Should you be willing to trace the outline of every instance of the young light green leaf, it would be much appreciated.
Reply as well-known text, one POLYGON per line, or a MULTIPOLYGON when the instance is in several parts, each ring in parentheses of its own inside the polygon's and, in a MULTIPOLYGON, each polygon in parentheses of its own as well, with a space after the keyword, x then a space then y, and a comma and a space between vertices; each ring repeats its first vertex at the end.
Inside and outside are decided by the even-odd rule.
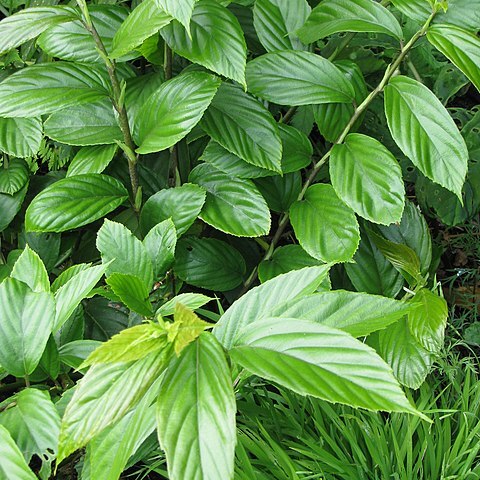
POLYGON ((330 162, 330 175, 332 184, 338 196, 359 215, 373 222, 387 225, 401 220, 405 198, 405 189, 400 165, 390 151, 375 139, 361 134, 349 134, 343 144, 335 145, 332 151, 330 162))
POLYGON ((433 362, 433 355, 426 350, 421 346, 410 332, 406 319, 403 319, 380 332, 378 337, 379 347, 379 353, 392 368, 396 378, 401 384, 413 389, 417 389, 421 386, 430 370, 433 362))
POLYGON ((480 41, 477 35, 462 28, 451 25, 434 25, 427 31, 427 37, 430 43, 433 45, 442 53, 468 77, 480 92, 480 41))
POLYGON ((380 4, 370 0, 325 0, 313 9, 305 24, 297 33, 300 39, 304 42, 308 44, 336 33, 345 32, 360 32, 379 33, 389 35, 399 40, 403 37, 402 29, 393 14, 380 4))
POLYGON ((234 85, 222 83, 209 108, 202 119, 201 125, 208 135, 225 148, 250 164, 280 173, 281 169, 282 147, 277 125, 271 114, 263 105, 234 85), (251 129, 252 125, 255 125, 255 129, 251 129))
POLYGON ((22 253, 14 265, 10 277, 21 281, 28 285, 33 292, 50 292, 50 284, 48 274, 42 261, 38 254, 30 248, 27 244, 22 253))
POLYGON ((403 317, 410 312, 415 312, 418 307, 406 302, 364 293, 337 290, 317 293, 293 300, 272 311, 272 316, 296 318, 311 321, 342 330, 355 337, 365 336, 375 331, 383 329, 403 317))
POLYGON ((261 56, 249 62, 246 69, 248 89, 251 93, 263 99, 282 105, 295 106, 328 103, 347 103, 352 101, 354 97, 354 89, 343 73, 328 60, 318 55, 309 52, 295 51, 279 51, 261 56))
POLYGON ((71 177, 77 175, 92 173, 102 173, 112 160, 113 159, 118 148, 117 145, 99 145, 95 146, 89 146, 79 149, 69 165, 67 171, 67 177, 71 177))
POLYGON ((187 135, 200 120, 215 95, 220 84, 220 79, 203 72, 186 72, 162 84, 158 90, 150 96, 138 114, 138 120, 136 124, 137 130, 134 134, 139 145, 137 152, 142 154, 160 151, 170 147, 187 135))
POLYGON ((343 201, 339 199, 331 185, 323 184, 315 184, 308 189, 303 200, 293 204, 290 209, 290 217, 297 239, 306 252, 315 258, 327 262, 342 262, 349 261, 357 250, 360 239, 359 227, 353 211, 343 201))
POLYGON ((92 366, 77 385, 74 395, 68 405, 62 420, 57 460, 58 464, 76 450, 83 447, 93 438, 99 434, 106 428, 118 421, 139 402, 150 387, 165 369, 173 352, 168 348, 162 351, 151 353, 143 359, 127 363, 118 363, 100 364, 92 366))
MULTIPOLYGON (((104 61, 96 48, 95 42, 91 34, 84 26, 80 20, 76 20, 65 24, 56 25, 50 28, 41 35, 37 42, 41 49, 51 56, 65 60, 88 63, 102 62, 104 61)), ((109 4, 88 5, 90 17, 107 51, 111 52, 113 37, 127 16, 127 11, 121 6, 109 4)))
POLYGON ((215 0, 199 0, 195 5, 190 25, 190 31, 186 30, 179 21, 174 21, 162 29, 160 33, 175 53, 239 83, 245 87, 246 45, 242 29, 235 15, 215 0))
POLYGON ((464 140, 450 115, 438 99, 427 87, 415 80, 404 76, 397 76, 391 80, 385 89, 385 111, 390 131, 396 143, 424 175, 456 194, 461 200, 461 193, 467 170, 468 158, 468 151, 464 140))
POLYGON ((224 232, 237 236, 245 236, 254 237, 268 234, 270 227, 270 214, 267 203, 251 180, 236 178, 223 172, 212 165, 205 163, 196 167, 189 175, 189 181, 199 185, 206 190, 206 201, 199 216, 203 221, 224 232))
POLYGON ((0 83, 0 116, 7 117, 33 117, 82 104, 96 101, 105 98, 109 95, 108 77, 104 66, 90 66, 87 70, 80 65, 66 62, 51 62, 49 63, 42 63, 18 70, 0 83))
POLYGON ((168 369, 163 380, 157 403, 157 426, 160 443, 166 453, 169 475, 172 480, 183 480, 193 478, 205 480, 233 480, 234 455, 236 439, 235 418, 236 408, 229 367, 221 346, 211 334, 202 334, 196 341, 187 347, 179 358, 174 360, 168 369))
POLYGON ((0 474, 4 479, 13 478, 17 480, 37 480, 36 476, 28 466, 21 452, 12 438, 8 430, 4 426, 0 425, 0 474))
POLYGON ((143 0, 128 16, 118 30, 113 39, 110 57, 115 59, 121 57, 140 45, 148 38, 170 23, 172 17, 159 7, 158 0, 143 0))
POLYGON ((73 313, 82 300, 87 296, 99 281, 106 271, 107 265, 99 265, 80 270, 73 276, 56 291, 55 295, 56 311, 53 332, 57 332, 73 313))
POLYGON ((179 278, 192 285, 202 288, 211 290, 226 291, 232 290, 240 284, 245 273, 246 267, 244 259, 236 249, 225 242, 212 238, 186 238, 181 240, 177 245, 176 258, 174 269, 179 278))
POLYGON ((157 279, 165 275, 166 271, 170 268, 174 260, 175 249, 177 240, 177 233, 173 222, 170 218, 159 223, 152 228, 145 237, 143 241, 144 246, 150 258, 153 268, 154 279, 157 279))
POLYGON ((39 6, 41 7, 26 8, 14 14, 4 18, 0 23, 0 56, 9 50, 19 46, 29 40, 33 39, 50 27, 57 24, 72 21, 78 19, 78 14, 73 8, 65 6, 39 6))
POLYGON ((79 105, 54 113, 48 118, 44 124, 44 134, 52 139, 65 144, 78 146, 93 145, 100 145, 113 144, 124 139, 116 118, 112 104, 109 98, 103 100, 83 105, 79 105))
POLYGON ((0 118, 0 150, 14 157, 23 158, 35 155, 38 151, 40 147, 42 138, 42 123, 40 118, 0 118))
MULTIPOLYGON (((12 195, 22 189, 28 181, 30 173, 29 165, 22 159, 12 159, 7 166, 6 163, 0 171, 0 193, 12 195)), ((15 135, 20 135, 20 131, 15 131, 15 135)))
POLYGON ((254 5, 253 14, 253 20, 255 29, 260 41, 267 52, 272 52, 280 50, 305 50, 306 48, 300 41, 295 33, 306 21, 311 11, 311 9, 306 0, 257 0, 254 5))
POLYGON ((103 263, 108 263, 107 276, 113 273, 130 274, 136 276, 143 281, 147 288, 150 288, 153 281, 153 275, 152 264, 146 249, 142 243, 125 225, 105 219, 104 223, 98 232, 97 236, 96 245, 101 254, 103 263))
POLYGON ((168 316, 173 314, 175 310, 175 306, 179 303, 188 308, 192 310, 196 310, 212 300, 214 299, 203 294, 193 293, 183 293, 174 297, 162 305, 160 307, 155 313, 161 316, 168 316))
POLYGON ((239 331, 258 320, 270 316, 273 310, 291 300, 313 293, 328 276, 331 265, 323 265, 315 267, 308 267, 278 276, 252 289, 233 303, 215 326, 214 331, 215 336, 227 349, 232 346, 239 331))
POLYGON ((441 297, 424 288, 417 292, 412 300, 412 304, 417 307, 408 314, 408 325, 411 333, 422 346, 424 348, 430 352, 434 353, 438 353, 443 346, 448 314, 448 307, 446 301, 441 297))
POLYGON ((92 365, 103 363, 124 363, 142 359, 150 353, 164 349, 167 342, 167 331, 161 326, 152 322, 149 322, 126 329, 115 335, 108 341, 92 352, 79 368, 85 368, 92 365))
POLYGON ((180 236, 188 230, 199 214, 205 201, 206 194, 205 190, 197 185, 187 183, 175 188, 165 189, 161 190, 149 198, 145 203, 142 209, 140 217, 140 223, 143 233, 147 233, 157 224, 171 218, 177 231, 177 235, 180 236))
POLYGON ((37 455, 46 465, 53 460, 52 452, 56 452, 60 427, 60 418, 48 392, 33 388, 26 388, 10 398, 12 405, 0 413, 0 424, 7 428, 24 456, 25 460, 29 463, 33 455, 37 455))
POLYGON ((188 32, 190 31, 190 23, 192 16, 195 4, 197 0, 157 0, 157 5, 167 13, 183 25, 188 32))
POLYGON ((231 357, 250 372, 276 382, 302 395, 311 395, 334 403, 338 402, 371 410, 379 410, 405 412, 422 416, 409 402, 393 376, 390 368, 373 349, 342 331, 309 321, 292 318, 272 318, 260 320, 250 327, 243 330, 230 352, 231 357))
POLYGON ((82 226, 101 218, 121 205, 128 197, 128 193, 124 186, 115 178, 102 174, 84 174, 59 180, 46 188, 33 199, 26 212, 25 227, 27 231, 48 232, 61 232, 82 226))
POLYGON ((107 277, 107 283, 111 288, 113 292, 129 309, 147 317, 152 315, 153 311, 149 298, 150 290, 145 282, 137 276, 131 274, 117 273, 113 273, 107 277))
POLYGON ((13 278, 7 278, 0 285, 0 321, 0 364, 11 374, 17 377, 23 377, 32 373, 39 363, 52 329, 55 313, 53 294, 45 292, 34 292, 24 283, 13 278))

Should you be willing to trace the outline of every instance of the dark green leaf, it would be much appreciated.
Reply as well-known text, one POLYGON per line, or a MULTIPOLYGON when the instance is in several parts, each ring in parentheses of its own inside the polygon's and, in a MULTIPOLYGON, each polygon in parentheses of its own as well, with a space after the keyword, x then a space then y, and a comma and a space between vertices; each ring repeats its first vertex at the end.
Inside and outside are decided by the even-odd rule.
MULTIPOLYGON (((28 164, 22 159, 12 159, 8 165, 4 163, 3 168, 0 168, 0 193, 12 195, 16 193, 24 187, 28 181, 30 172, 28 164)), ((14 131, 16 135, 20 135, 19 131, 14 131)))

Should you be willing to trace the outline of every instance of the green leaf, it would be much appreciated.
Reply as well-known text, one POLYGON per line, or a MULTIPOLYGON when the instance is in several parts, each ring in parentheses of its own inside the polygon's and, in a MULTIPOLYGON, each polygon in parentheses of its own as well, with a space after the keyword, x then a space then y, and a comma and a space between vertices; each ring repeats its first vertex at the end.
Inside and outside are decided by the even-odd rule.
POLYGON ((24 200, 28 187, 28 183, 24 187, 13 195, 5 194, 0 194, 0 210, 2 213, 0 216, 0 232, 4 230, 11 222, 20 209, 24 200))
POLYGON ((212 165, 205 163, 196 167, 189 175, 189 181, 198 184, 206 190, 206 201, 199 216, 203 221, 224 232, 237 236, 243 236, 254 237, 268 234, 270 227, 270 214, 267 203, 251 180, 237 178, 223 172, 212 165))
POLYGON ((392 4, 408 17, 418 22, 423 24, 428 18, 432 12, 432 9, 427 0, 392 0, 392 4))
POLYGON ((170 348, 159 352, 155 352, 140 360, 128 363, 114 363, 93 365, 78 383, 73 396, 68 405, 62 420, 57 460, 58 464, 76 450, 81 448, 106 428, 119 420, 138 403, 153 383, 165 369, 171 356, 170 348))
POLYGON ((159 223, 152 228, 145 237, 143 241, 144 246, 150 258, 153 268, 154 280, 163 277, 172 264, 174 260, 175 249, 177 240, 177 233, 173 222, 170 218, 159 223))
POLYGON ((243 178, 248 179, 274 175, 275 173, 270 170, 255 166, 243 160, 227 150, 217 142, 211 140, 207 145, 200 159, 201 160, 228 174, 238 178, 243 178))
POLYGON ((427 289, 422 289, 417 292, 412 300, 412 304, 418 307, 411 311, 408 316, 408 325, 411 333, 422 346, 424 348, 430 352, 435 353, 439 353, 444 344, 444 337, 448 314, 448 307, 445 300, 427 289))
POLYGON ((152 264, 146 249, 142 242, 125 226, 122 224, 105 219, 104 223, 98 232, 97 236, 96 245, 101 254, 103 263, 108 263, 107 275, 114 273, 130 274, 138 277, 145 285, 148 290, 153 283, 153 275, 152 264))
POLYGON ((33 455, 37 455, 43 462, 50 463, 53 459, 52 451, 56 453, 60 426, 60 418, 48 392, 32 388, 28 388, 9 398, 11 405, 0 414, 0 424, 7 428, 24 456, 25 460, 29 463, 33 455))
POLYGON ((37 367, 53 327, 55 306, 52 294, 45 292, 34 292, 24 283, 12 278, 7 278, 0 285, 0 317, 2 321, 0 325, 0 363, 10 374, 19 377, 31 374, 37 367))
POLYGON ((142 209, 140 217, 140 224, 143 232, 147 233, 157 224, 171 218, 177 231, 177 235, 180 236, 188 230, 199 214, 205 202, 206 193, 203 188, 196 185, 187 183, 179 187, 161 190, 149 198, 145 203, 142 209))
POLYGON ((295 172, 281 176, 277 176, 266 178, 260 178, 255 180, 256 184, 271 210, 280 213, 287 212, 291 206, 298 198, 302 188, 302 178, 300 172, 295 172))
POLYGON ((150 289, 144 281, 137 276, 130 274, 114 273, 107 277, 107 283, 112 289, 115 295, 130 309, 146 317, 151 316, 153 312, 149 297, 150 289))
POLYGON ((50 284, 48 274, 42 261, 38 254, 30 248, 27 243, 22 253, 14 265, 10 276, 25 283, 33 292, 50 292, 50 284))
POLYGON ((419 344, 410 332, 406 319, 404 319, 392 325, 379 333, 378 341, 379 343, 379 353, 392 367, 396 378, 401 384, 413 389, 417 389, 421 386, 430 370, 433 360, 433 356, 419 344))
POLYGON ((215 336, 227 349, 232 346, 239 331, 257 320, 271 316, 273 310, 291 300, 313 293, 328 276, 330 265, 322 265, 317 267, 308 267, 278 276, 252 289, 233 303, 228 310, 224 313, 214 329, 215 336))
POLYGON ((0 116, 7 117, 33 117, 82 104, 96 101, 109 96, 108 78, 104 66, 97 66, 91 65, 88 69, 76 64, 65 62, 52 62, 34 65, 17 71, 0 83, 0 116))
POLYGON ((77 19, 77 14, 75 10, 70 7, 62 6, 39 6, 41 7, 26 8, 18 12, 3 19, 0 23, 0 55, 1 55, 29 40, 33 39, 50 27, 59 23, 68 22, 77 19))
POLYGON ((345 139, 344 143, 333 146, 330 162, 330 175, 332 184, 338 196, 359 215, 373 222, 387 225, 401 220, 404 207, 405 191, 402 175, 401 167, 391 152, 377 140, 362 134, 349 134, 345 139))
POLYGON ((67 177, 71 177, 77 175, 92 173, 102 173, 112 160, 117 152, 117 145, 99 145, 97 146, 89 146, 79 149, 69 165, 67 172, 67 177))
POLYGON ((92 265, 89 263, 84 263, 80 264, 73 265, 62 271, 56 279, 52 282, 51 289, 52 293, 56 293, 60 287, 64 285, 78 273, 89 268, 92 265))
POLYGON ((42 123, 40 118, 0 118, 0 150, 12 156, 16 157, 23 158, 35 155, 38 151, 40 147, 42 138, 42 123))
POLYGON ((195 5, 190 25, 190 32, 177 21, 172 22, 161 30, 161 34, 169 46, 175 53, 207 68, 217 73, 233 80, 245 86, 246 45, 242 29, 236 17, 230 11, 215 0, 199 0, 195 5))
POLYGON ((397 411, 421 415, 409 402, 393 376, 391 370, 373 349, 342 331, 309 321, 292 318, 273 318, 261 320, 243 331, 230 351, 231 358, 250 372, 280 384, 302 395, 311 395, 334 403, 338 402, 371 410, 397 411))
POLYGON ((212 300, 214 299, 203 294, 193 293, 183 293, 174 297, 162 305, 160 307, 156 312, 159 315, 164 316, 168 316, 173 314, 175 310, 175 306, 179 303, 188 308, 192 310, 196 310, 212 300))
POLYGON ((306 48, 300 41, 295 33, 306 21, 311 11, 311 9, 306 0, 257 0, 254 5, 253 13, 254 17, 254 27, 260 41, 267 52, 272 52, 280 50, 305 50, 306 48))
POLYGON ((149 354, 166 348, 167 338, 167 333, 163 327, 152 322, 149 322, 126 329, 115 335, 107 342, 100 346, 89 355, 80 368, 102 363, 124 363, 142 359, 149 354))
POLYGON ((446 12, 440 11, 434 19, 434 23, 447 24, 452 24, 462 28, 470 30, 476 33, 478 30, 480 23, 480 0, 449 0, 448 4, 449 4, 448 8, 446 12))
POLYGON ((313 152, 313 148, 311 143, 307 136, 299 130, 289 125, 279 124, 278 126, 283 148, 282 154, 281 169, 284 174, 295 172, 304 168, 310 164, 313 152))
POLYGON ((263 283, 281 274, 294 270, 298 270, 310 266, 315 266, 321 264, 321 262, 307 254, 299 245, 286 245, 276 249, 270 259, 261 262, 258 267, 258 275, 261 282, 263 283))
POLYGON ((354 97, 354 89, 343 73, 328 60, 318 55, 309 52, 295 51, 281 51, 263 55, 249 62, 246 69, 248 89, 251 93, 263 99, 282 105, 295 106, 326 103, 343 102, 347 103, 352 101, 354 97))
POLYGON ((384 7, 378 3, 370 0, 325 0, 319 5, 313 9, 305 24, 297 33, 300 39, 304 42, 308 44, 336 33, 345 32, 363 32, 385 34, 401 40, 403 36, 402 30, 396 18, 384 7))
POLYGON ((145 0, 137 6, 122 24, 113 38, 112 49, 110 57, 114 59, 121 57, 140 45, 149 37, 153 35, 168 24, 173 18, 160 8, 157 0, 145 0))
POLYGON ((37 478, 28 466, 21 452, 18 448, 7 429, 0 424, 0 475, 4 478, 15 478, 15 480, 37 480, 37 478))
POLYGON ((44 124, 44 131, 46 136, 61 143, 79 146, 113 144, 117 141, 122 141, 124 137, 116 119, 113 107, 109 98, 102 101, 88 104, 75 106, 52 114, 44 124))
POLYGON ((104 216, 118 207, 128 198, 128 193, 124 186, 115 178, 101 174, 84 174, 59 180, 46 188, 33 199, 26 212, 25 227, 27 231, 60 232, 73 229, 90 223, 104 216))
POLYGON ((395 298, 401 290, 404 284, 403 276, 393 266, 380 251, 364 229, 361 229, 361 241, 358 249, 353 257, 354 263, 348 263, 344 265, 348 276, 357 291, 389 297, 395 298))
MULTIPOLYGON (((57 25, 50 28, 40 36, 37 42, 41 49, 51 56, 65 60, 89 63, 100 62, 104 61, 97 51, 94 39, 90 33, 84 26, 80 20, 65 24, 57 25)), ((100 5, 88 5, 90 17, 107 51, 111 52, 113 37, 127 16, 127 12, 123 7, 114 5, 100 5)))
POLYGON ((212 238, 202 238, 200 239, 188 237, 179 241, 177 245, 176 258, 174 269, 180 279, 191 285, 206 289, 220 291, 228 291, 233 289, 241 283, 246 270, 245 262, 243 258, 237 250, 225 242, 212 238))
MULTIPOLYGON (((4 164, 0 171, 0 193, 12 195, 22 189, 28 181, 30 173, 29 165, 22 159, 12 159, 8 165, 4 164)), ((15 135, 20 135, 19 131, 15 131, 15 135)))
POLYGON ((280 173, 281 169, 282 147, 277 125, 271 114, 263 105, 234 85, 222 83, 209 108, 202 119, 201 125, 208 135, 225 148, 250 164, 280 173), (252 125, 256 126, 252 130, 252 125))
POLYGON ((61 286, 55 293, 56 310, 55 321, 53 329, 54 332, 58 331, 69 318, 80 303, 91 291, 99 281, 106 271, 107 265, 99 265, 80 270, 61 286))
POLYGON ((162 84, 158 90, 150 96, 138 114, 137 130, 134 134, 138 144, 137 152, 142 154, 160 151, 170 147, 186 136, 199 121, 210 104, 221 82, 218 78, 203 72, 186 72, 162 84))
POLYGON ((395 322, 410 312, 417 312, 416 306, 404 301, 400 301, 380 296, 363 293, 337 290, 317 293, 291 301, 272 312, 272 316, 278 317, 295 318, 311 321, 342 330, 355 337, 365 336, 375 331, 383 329, 395 322))
POLYGON ((349 261, 357 250, 360 239, 359 227, 353 211, 341 200, 337 196, 332 186, 325 184, 317 184, 310 187, 306 192, 304 200, 294 203, 290 209, 290 217, 297 239, 306 252, 315 258, 327 262, 342 262, 349 261))
POLYGON ((425 176, 456 194, 461 200, 461 193, 467 170, 468 158, 468 152, 464 141, 454 122, 443 105, 429 89, 415 80, 402 76, 397 76, 391 80, 385 89, 385 111, 390 131, 395 141, 404 153, 425 176))
POLYGON ((75 369, 79 368, 84 360, 95 350, 103 344, 99 341, 93 340, 76 340, 62 345, 59 349, 59 354, 61 362, 68 366, 75 369))
POLYGON ((169 476, 172 480, 199 479, 233 479, 234 455, 236 439, 235 417, 236 403, 231 381, 230 370, 222 348, 215 338, 209 334, 202 334, 195 342, 187 347, 179 358, 174 360, 169 367, 163 380, 157 403, 157 426, 160 443, 166 453, 169 476))
POLYGON ((157 0, 158 7, 162 9, 183 25, 187 31, 190 31, 190 23, 192 16, 195 4, 197 0, 157 0))
POLYGON ((443 54, 468 77, 480 92, 480 41, 477 35, 466 30, 452 25, 434 25, 427 31, 427 37, 430 43, 436 47, 443 54))

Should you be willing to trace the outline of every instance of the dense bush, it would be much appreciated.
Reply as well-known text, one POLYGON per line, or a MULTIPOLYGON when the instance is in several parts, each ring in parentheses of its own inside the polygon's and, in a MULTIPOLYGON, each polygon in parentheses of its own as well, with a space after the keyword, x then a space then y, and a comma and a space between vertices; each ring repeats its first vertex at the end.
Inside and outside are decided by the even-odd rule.
POLYGON ((241 0, 146 0, 128 5, 79 3, 35 6, 1 2, 6 17, 0 23, 0 152, 0 225, 3 262, 0 269, 0 471, 5 478, 50 478, 54 461, 58 478, 107 479, 117 479, 125 468, 150 453, 155 430, 167 460, 169 478, 226 480, 234 477, 237 400, 255 375, 300 394, 364 409, 407 413, 428 429, 427 405, 414 403, 401 387, 420 388, 443 346, 448 309, 435 273, 440 259, 421 211, 451 226, 468 219, 480 210, 479 114, 473 107, 480 82, 479 0, 399 0, 379 2, 372 0, 241 0))

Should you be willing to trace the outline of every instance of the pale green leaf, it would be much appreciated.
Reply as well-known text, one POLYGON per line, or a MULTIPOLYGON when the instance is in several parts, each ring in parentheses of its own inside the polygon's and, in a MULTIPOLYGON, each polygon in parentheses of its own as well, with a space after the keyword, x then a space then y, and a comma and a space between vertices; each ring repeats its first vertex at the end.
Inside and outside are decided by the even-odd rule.
POLYGON ((69 267, 60 273, 58 277, 52 282, 51 289, 52 293, 56 293, 60 287, 64 285, 72 278, 78 273, 89 268, 91 265, 91 263, 84 263, 80 264, 76 264, 69 267))
POLYGON ((144 246, 150 258, 153 268, 154 279, 161 278, 171 266, 174 260, 175 249, 177 240, 177 233, 173 222, 170 218, 159 223, 152 228, 145 237, 143 241, 144 246))
POLYGON ((282 147, 277 125, 271 114, 263 105, 234 85, 223 83, 220 87, 209 108, 202 119, 201 125, 208 135, 225 148, 250 164, 280 173, 281 169, 282 147))
POLYGON ((93 173, 102 173, 112 160, 113 159, 118 148, 117 145, 99 145, 97 146, 89 146, 79 149, 70 163, 67 170, 67 177, 84 174, 93 173))
POLYGON ((246 45, 242 29, 236 17, 230 11, 215 0, 199 0, 195 5, 190 25, 190 32, 184 28, 180 22, 174 21, 161 30, 161 34, 169 46, 175 53, 239 83, 245 86, 246 45))
POLYGON ((448 112, 438 99, 427 87, 415 80, 404 76, 398 76, 391 79, 385 90, 385 111, 390 131, 395 141, 404 153, 425 176, 456 194, 460 199, 463 185, 467 171, 468 157, 468 151, 465 142, 448 112))
POLYGON ((25 283, 33 292, 50 292, 50 284, 47 271, 41 259, 35 251, 30 248, 27 243, 22 253, 14 265, 10 276, 25 283))
POLYGON ((37 480, 36 476, 29 468, 21 452, 18 448, 7 429, 4 426, 0 425, 0 476, 6 479, 13 478, 16 480, 37 480))
POLYGON ((7 278, 0 285, 0 336, 0 364, 11 374, 17 377, 21 377, 31 374, 37 366, 41 358, 52 329, 55 313, 55 306, 52 294, 45 292, 33 292, 27 285, 20 281, 12 278, 7 278))
POLYGON ((171 16, 178 21, 189 31, 190 27, 190 23, 192 16, 195 4, 197 0, 157 0, 158 6, 171 16))
POLYGON ((16 157, 23 158, 35 155, 39 150, 42 138, 42 123, 40 118, 0 118, 0 150, 12 156, 16 157))
POLYGON ((405 195, 405 189, 402 177, 401 167, 391 152, 378 141, 365 135, 359 134, 349 134, 343 144, 335 145, 332 151, 330 162, 330 176, 332 184, 338 196, 359 215, 373 222, 387 225, 401 220, 404 207, 405 195))
POLYGON ((270 213, 266 202, 252 181, 247 179, 242 179, 226 174, 212 165, 205 163, 196 167, 189 175, 189 181, 199 185, 207 191, 205 203, 200 214, 201 219, 221 231, 237 236, 245 236, 252 237, 266 235, 270 229, 270 213))
POLYGON ((192 310, 196 310, 212 300, 212 298, 202 294, 194 293, 183 293, 174 297, 159 307, 159 309, 155 312, 159 315, 164 316, 168 316, 174 313, 176 304, 179 303, 192 310))
POLYGON ((152 315, 153 311, 149 298, 150 290, 142 279, 132 274, 114 273, 107 277, 107 283, 111 288, 113 292, 129 309, 147 317, 152 315))
POLYGON ((102 174, 84 174, 59 180, 46 188, 33 199, 26 212, 25 227, 27 231, 54 232, 61 232, 82 226, 101 218, 121 205, 128 197, 128 193, 124 186, 115 178, 102 174))
POLYGON ((251 290, 234 302, 221 318, 214 328, 214 333, 217 338, 227 349, 232 346, 239 331, 259 319, 271 316, 273 310, 291 300, 313 293, 328 276, 331 265, 322 265, 315 267, 308 267, 278 276, 251 290))
POLYGON ((312 43, 335 33, 346 32, 364 32, 385 34, 401 40, 403 36, 402 30, 398 22, 391 12, 379 3, 369 0, 325 0, 312 11, 305 24, 297 33, 301 40, 306 43, 312 43))
POLYGON ((139 112, 136 125, 137 131, 133 133, 138 143, 137 153, 148 153, 160 151, 170 147, 186 136, 199 121, 210 104, 221 82, 218 78, 203 72, 186 72, 162 84, 157 91, 149 97, 139 112))
POLYGON ((352 101, 354 97, 354 89, 344 74, 330 61, 314 53, 298 51, 279 51, 261 56, 249 62, 246 69, 248 89, 251 93, 263 99, 282 105, 295 106, 328 103, 347 103, 352 101))
MULTIPOLYGON (((6 162, 0 170, 0 193, 12 195, 22 189, 28 181, 30 173, 29 165, 22 159, 11 159, 7 166, 6 162)), ((17 135, 20 135, 19 131, 15 131, 17 135)))
POLYGON ((174 360, 166 372, 157 402, 157 426, 160 443, 166 453, 169 475, 172 480, 198 479, 207 480, 233 480, 234 455, 236 439, 235 417, 236 407, 229 367, 222 348, 215 338, 209 334, 202 334, 195 342, 187 347, 179 358, 174 360))
POLYGON ((290 217, 297 239, 306 252, 315 258, 327 262, 342 262, 349 261, 357 250, 360 239, 359 227, 353 211, 343 201, 339 199, 331 185, 323 184, 315 184, 308 189, 303 200, 293 204, 290 209, 290 217))

